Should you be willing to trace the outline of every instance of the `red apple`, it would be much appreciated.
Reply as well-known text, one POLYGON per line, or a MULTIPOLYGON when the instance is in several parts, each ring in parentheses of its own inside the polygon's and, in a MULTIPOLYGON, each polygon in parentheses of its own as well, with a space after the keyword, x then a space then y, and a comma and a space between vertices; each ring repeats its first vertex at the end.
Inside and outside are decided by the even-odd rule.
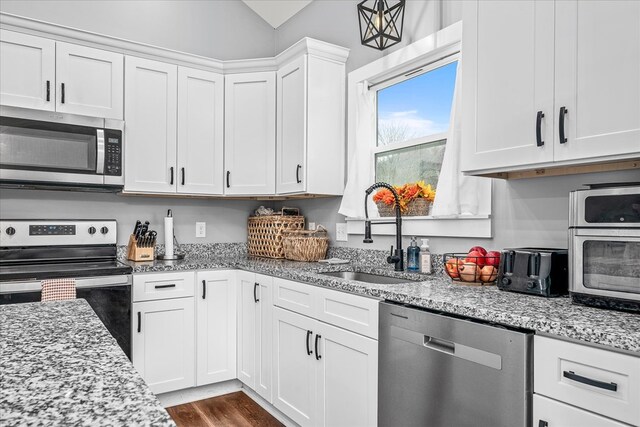
POLYGON ((459 276, 458 267, 463 264, 462 263, 458 258, 452 258, 447 261, 445 265, 448 275, 452 278, 458 278, 459 276))
POLYGON ((477 251, 471 251, 467 256, 464 261, 466 263, 474 263, 481 267, 485 265, 486 264, 485 257, 481 252, 477 251))
POLYGON ((471 252, 476 251, 481 253, 483 256, 487 254, 487 252, 483 247, 479 246, 474 246, 468 251, 471 252))
POLYGON ((486 264, 489 265, 493 266, 497 268, 499 266, 501 254, 499 251, 490 251, 485 255, 486 264))
POLYGON ((472 282, 477 281, 479 274, 479 267, 475 264, 470 262, 466 262, 461 266, 459 268, 459 272, 460 278, 464 281, 468 282, 472 282))

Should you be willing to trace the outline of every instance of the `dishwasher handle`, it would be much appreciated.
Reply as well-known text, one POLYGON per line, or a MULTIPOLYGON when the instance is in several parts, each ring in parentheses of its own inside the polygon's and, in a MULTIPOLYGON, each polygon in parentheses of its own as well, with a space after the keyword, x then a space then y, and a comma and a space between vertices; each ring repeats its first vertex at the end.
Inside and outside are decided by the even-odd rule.
POLYGON ((424 336, 424 340, 423 345, 428 348, 429 348, 449 354, 455 355, 455 343, 451 341, 425 335, 424 336))

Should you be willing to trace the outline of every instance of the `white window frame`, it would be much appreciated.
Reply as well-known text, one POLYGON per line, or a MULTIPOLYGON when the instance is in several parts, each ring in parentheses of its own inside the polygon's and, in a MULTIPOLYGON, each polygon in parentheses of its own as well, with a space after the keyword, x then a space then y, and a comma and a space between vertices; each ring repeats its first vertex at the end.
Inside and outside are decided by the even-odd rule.
MULTIPOLYGON (((419 73, 423 74, 460 59, 462 28, 462 23, 458 22, 434 34, 430 35, 350 73, 348 78, 349 94, 348 147, 349 159, 353 155, 356 128, 355 123, 355 103, 357 86, 363 84, 368 84, 371 90, 377 91, 419 75, 415 70, 422 68, 419 73)), ((462 215, 447 217, 426 216, 422 217, 403 217, 403 235, 415 235, 422 236, 488 238, 492 238, 491 201, 491 193, 485 200, 486 204, 482 210, 489 213, 476 215, 462 215)), ((369 158, 361 160, 369 162, 371 183, 375 181, 375 154, 448 139, 448 133, 441 133, 417 138, 399 143, 377 147, 377 124, 376 122, 376 137, 372 140, 369 158)), ((346 218, 348 234, 357 235, 364 233, 364 218, 346 218)), ((395 235, 395 226, 391 224, 380 224, 372 228, 372 235, 395 235)), ((378 118, 376 110, 374 116, 378 118)))

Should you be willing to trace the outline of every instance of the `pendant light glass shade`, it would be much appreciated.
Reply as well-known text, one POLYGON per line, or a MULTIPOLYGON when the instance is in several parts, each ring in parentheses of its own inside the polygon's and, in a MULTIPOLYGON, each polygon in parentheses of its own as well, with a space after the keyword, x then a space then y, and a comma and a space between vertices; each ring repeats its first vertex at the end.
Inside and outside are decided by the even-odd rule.
POLYGON ((379 50, 383 50, 400 42, 402 38, 402 34, 405 4, 405 0, 365 0, 359 3, 357 7, 358 11, 361 40, 362 44, 379 50))

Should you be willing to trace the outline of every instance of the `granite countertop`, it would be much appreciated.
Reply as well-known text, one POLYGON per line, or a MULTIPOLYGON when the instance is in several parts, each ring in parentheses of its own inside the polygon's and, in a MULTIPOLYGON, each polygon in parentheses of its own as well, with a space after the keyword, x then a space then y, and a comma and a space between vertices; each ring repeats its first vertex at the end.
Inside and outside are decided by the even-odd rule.
POLYGON ((74 425, 127 426, 131 425, 176 426, 170 417, 86 301, 82 299, 68 301, 4 305, 0 306, 0 418, 3 426, 27 425, 31 426, 74 425))
POLYGON ((331 265, 267 259, 235 255, 231 257, 188 257, 182 261, 166 262, 159 261, 140 263, 129 262, 135 273, 149 272, 235 268, 340 290, 469 317, 505 325, 530 329, 534 331, 606 346, 633 353, 640 353, 640 315, 601 309, 572 304, 569 297, 547 298, 502 291, 493 286, 473 286, 454 283, 442 273, 431 276, 413 273, 395 273, 390 266, 374 266, 356 262, 342 265, 331 265), (326 276, 319 274, 330 271, 358 271, 406 278, 419 281, 392 285, 372 284, 326 276))

